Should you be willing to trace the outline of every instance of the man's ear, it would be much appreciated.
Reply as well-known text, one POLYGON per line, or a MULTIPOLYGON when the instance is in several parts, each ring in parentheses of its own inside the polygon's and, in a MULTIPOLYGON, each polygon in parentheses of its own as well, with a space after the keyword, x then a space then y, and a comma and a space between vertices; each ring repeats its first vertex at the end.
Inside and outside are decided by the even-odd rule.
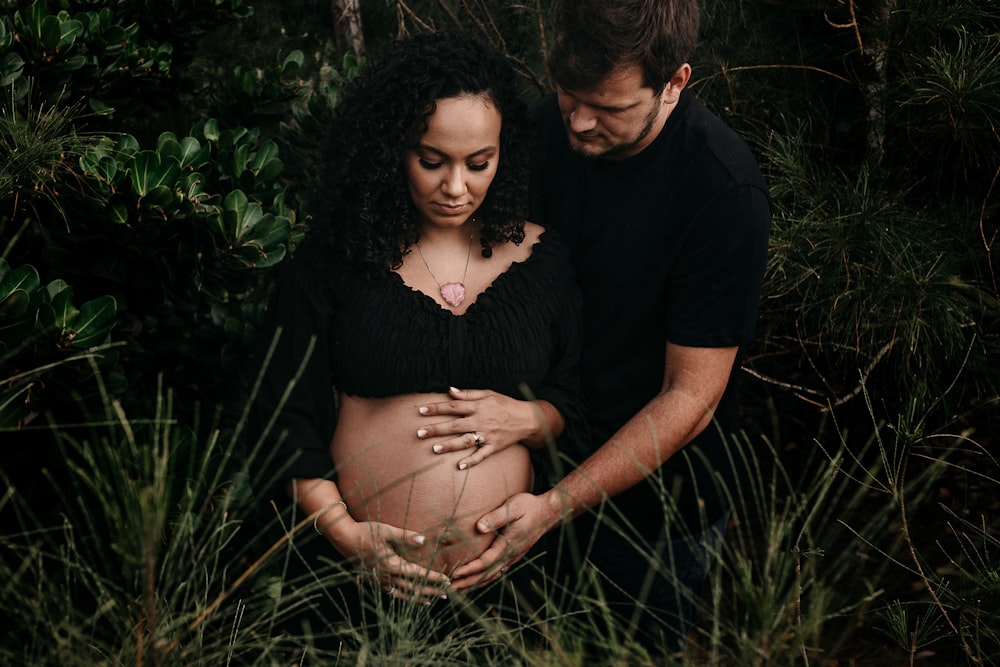
POLYGON ((678 100, 681 92, 686 86, 690 79, 692 71, 690 64, 684 62, 675 72, 672 77, 668 82, 661 94, 663 102, 667 104, 675 104, 678 100))

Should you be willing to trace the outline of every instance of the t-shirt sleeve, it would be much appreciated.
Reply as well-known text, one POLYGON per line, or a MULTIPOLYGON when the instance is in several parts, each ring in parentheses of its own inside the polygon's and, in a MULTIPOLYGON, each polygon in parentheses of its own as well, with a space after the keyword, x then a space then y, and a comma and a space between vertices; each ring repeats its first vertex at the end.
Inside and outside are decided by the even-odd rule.
POLYGON ((333 465, 328 449, 336 423, 334 394, 327 343, 332 300, 326 291, 318 286, 319 280, 301 266, 293 265, 280 277, 268 305, 264 325, 258 335, 254 367, 258 374, 249 417, 247 439, 251 445, 251 468, 257 488, 270 496, 292 478, 332 477, 333 465))
POLYGON ((677 344, 699 347, 721 347, 742 345, 753 338, 767 256, 769 227, 771 218, 770 201, 765 191, 753 186, 736 187, 715 199, 694 217, 677 266, 667 286, 667 306, 662 319, 668 340, 677 344))

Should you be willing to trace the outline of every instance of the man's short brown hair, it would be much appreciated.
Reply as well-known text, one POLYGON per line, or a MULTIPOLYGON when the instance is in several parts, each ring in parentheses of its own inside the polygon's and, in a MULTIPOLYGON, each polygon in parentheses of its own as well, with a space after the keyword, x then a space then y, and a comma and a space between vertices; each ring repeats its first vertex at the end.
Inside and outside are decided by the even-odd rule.
POLYGON ((592 89, 613 72, 637 64, 642 68, 646 84, 658 92, 662 90, 681 66, 688 61, 697 41, 699 25, 698 0, 560 0, 557 4, 554 26, 555 38, 547 56, 548 69, 558 85, 570 90, 592 89))

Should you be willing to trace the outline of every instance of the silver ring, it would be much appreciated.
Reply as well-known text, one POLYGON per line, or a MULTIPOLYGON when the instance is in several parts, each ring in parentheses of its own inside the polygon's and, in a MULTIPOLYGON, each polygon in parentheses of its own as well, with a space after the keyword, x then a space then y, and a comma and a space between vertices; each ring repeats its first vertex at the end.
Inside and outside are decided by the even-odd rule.
POLYGON ((386 591, 387 594, 391 596, 395 593, 397 589, 395 585, 390 585, 390 586, 386 591))
POLYGON ((474 438, 474 443, 476 447, 480 447, 485 443, 485 439, 482 434, 477 431, 471 433, 474 438))

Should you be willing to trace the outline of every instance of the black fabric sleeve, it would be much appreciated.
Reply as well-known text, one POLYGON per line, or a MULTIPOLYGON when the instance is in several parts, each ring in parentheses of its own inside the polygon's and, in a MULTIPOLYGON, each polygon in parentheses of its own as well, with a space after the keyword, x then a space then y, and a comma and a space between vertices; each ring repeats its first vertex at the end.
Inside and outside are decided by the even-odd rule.
POLYGON ((661 319, 669 341, 683 345, 713 347, 740 345, 752 339, 757 315, 768 248, 768 236, 771 217, 770 201, 765 191, 753 186, 742 186, 720 196, 692 217, 696 221, 684 242, 684 251, 668 282, 668 308, 661 319))
POLYGON ((258 335, 254 367, 258 374, 259 387, 254 397, 249 418, 247 439, 255 449, 251 455, 251 470, 258 494, 269 498, 283 491, 284 483, 293 478, 331 477, 333 465, 328 451, 336 423, 334 391, 329 369, 328 336, 332 299, 321 278, 303 263, 293 262, 279 279, 268 306, 264 325, 258 335))

